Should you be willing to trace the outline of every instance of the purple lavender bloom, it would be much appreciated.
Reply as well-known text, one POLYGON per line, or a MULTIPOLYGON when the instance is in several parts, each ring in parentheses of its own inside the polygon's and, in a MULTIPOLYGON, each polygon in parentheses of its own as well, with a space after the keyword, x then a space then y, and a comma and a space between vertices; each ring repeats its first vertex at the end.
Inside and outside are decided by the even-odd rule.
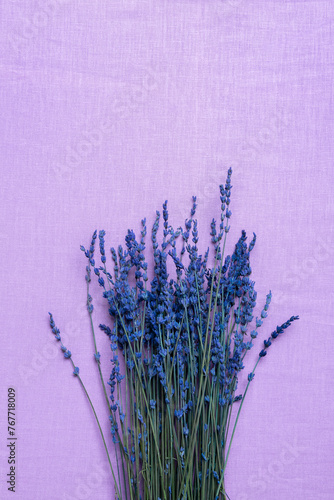
POLYGON ((266 349, 267 348, 270 347, 271 343, 270 337, 269 339, 264 341, 264 345, 266 349))

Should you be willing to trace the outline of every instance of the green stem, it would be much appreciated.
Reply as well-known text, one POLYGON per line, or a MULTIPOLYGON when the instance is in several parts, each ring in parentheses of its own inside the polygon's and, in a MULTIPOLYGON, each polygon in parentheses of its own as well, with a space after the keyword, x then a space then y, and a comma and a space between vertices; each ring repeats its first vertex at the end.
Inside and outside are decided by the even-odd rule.
MULTIPOLYGON (((84 384, 80 376, 78 374, 77 376, 79 381, 83 389, 88 400, 95 417, 101 436, 107 456, 110 467, 115 484, 117 494, 120 498, 120 494, 117 483, 110 457, 103 432, 97 415, 93 404, 84 384)), ((73 368, 75 368, 75 365, 72 359, 70 357, 73 368)))
MULTIPOLYGON (((221 487, 221 485, 224 479, 224 474, 228 459, 235 432, 239 418, 242 407, 249 387, 251 380, 248 380, 248 382, 244 393, 240 404, 236 418, 231 437, 228 449, 222 474, 216 493, 216 497, 219 493, 219 491, 221 487)), ((254 373, 259 362, 261 358, 259 357, 251 373, 254 374, 254 373)))

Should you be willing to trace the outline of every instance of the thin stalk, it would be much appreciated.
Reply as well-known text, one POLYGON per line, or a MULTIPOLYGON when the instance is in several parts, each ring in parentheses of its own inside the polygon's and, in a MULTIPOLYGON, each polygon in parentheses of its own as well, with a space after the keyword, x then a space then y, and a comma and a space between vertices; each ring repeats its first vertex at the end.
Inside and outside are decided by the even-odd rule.
MULTIPOLYGON (((218 486, 216 493, 216 497, 218 495, 220 488, 224 478, 224 474, 228 459, 235 432, 239 418, 242 407, 250 384, 251 379, 250 381, 249 379, 244 393, 240 404, 236 418, 231 437, 226 457, 224 467, 222 473, 221 479, 218 486)), ((259 357, 251 373, 254 374, 254 373, 259 362, 261 358, 259 357)))
MULTIPOLYGON (((95 417, 101 436, 107 456, 110 467, 115 484, 117 495, 121 498, 113 468, 108 450, 103 432, 97 415, 93 404, 84 384, 79 374, 77 376, 80 383, 83 389, 88 400, 95 417)), ((75 368, 75 365, 72 359, 73 358, 70 358, 73 368, 75 368)))

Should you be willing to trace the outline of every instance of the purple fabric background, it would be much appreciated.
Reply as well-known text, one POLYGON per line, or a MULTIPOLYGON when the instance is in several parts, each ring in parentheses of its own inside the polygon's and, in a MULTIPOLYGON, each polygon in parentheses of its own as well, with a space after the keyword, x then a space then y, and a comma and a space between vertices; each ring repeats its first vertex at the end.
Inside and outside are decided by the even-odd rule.
MULTIPOLYGON (((334 498, 333 461, 333 258, 333 2, 329 1, 155 0, 91 1, 61 0, 7 0, 1 4, 1 188, 1 371, 0 498, 13 498, 6 490, 7 457, 5 412, 8 385, 16 387, 18 448, 17 500, 113 499, 112 482, 106 472, 104 450, 91 412, 69 363, 63 359, 49 330, 47 312, 51 309, 86 383, 109 436, 109 427, 92 355, 93 347, 85 305, 84 258, 78 246, 89 243, 93 229, 106 229, 108 246, 120 244, 128 228, 139 231, 141 218, 147 216, 149 227, 165 199, 169 200, 170 219, 177 227, 189 214, 192 194, 197 194, 201 250, 208 246, 210 218, 219 216, 219 185, 225 178, 228 166, 233 166, 232 229, 228 239, 230 251, 243 228, 257 233, 258 241, 252 256, 253 276, 257 284, 260 308, 270 287, 274 295, 270 314, 251 359, 273 328, 295 313, 301 317, 263 360, 247 397, 228 466, 227 487, 231 500, 330 500, 334 498)), ((109 372, 109 348, 106 337, 99 333, 98 339, 106 380, 109 372)), ((105 318, 100 291, 95 286, 96 324, 105 318)))

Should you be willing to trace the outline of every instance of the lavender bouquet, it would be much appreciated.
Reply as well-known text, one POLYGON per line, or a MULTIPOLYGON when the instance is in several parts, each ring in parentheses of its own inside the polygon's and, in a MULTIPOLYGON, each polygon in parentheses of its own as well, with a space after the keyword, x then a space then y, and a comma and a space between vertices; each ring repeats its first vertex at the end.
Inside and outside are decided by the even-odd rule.
POLYGON ((157 211, 152 231, 154 266, 154 277, 149 283, 148 268, 144 253, 146 246, 146 219, 142 220, 141 239, 137 240, 133 231, 129 230, 125 238, 125 247, 111 248, 113 275, 108 271, 105 247, 105 231, 94 232, 89 250, 81 247, 88 261, 86 269, 87 303, 95 349, 94 356, 99 372, 111 427, 111 436, 116 458, 116 471, 112 466, 108 445, 92 402, 70 352, 62 343, 60 333, 50 312, 50 326, 66 358, 72 363, 74 371, 89 401, 101 433, 110 466, 118 500, 227 500, 224 477, 232 443, 242 406, 259 362, 266 354, 273 341, 299 317, 295 315, 273 331, 260 351, 255 365, 248 375, 248 382, 242 394, 236 394, 239 375, 244 367, 244 358, 253 345, 270 305, 271 291, 267 296, 260 317, 252 318, 257 296, 251 277, 250 254, 256 242, 255 233, 248 246, 246 232, 242 232, 232 255, 224 256, 227 235, 230 228, 231 169, 229 169, 225 185, 220 185, 221 214, 219 226, 213 218, 210 232, 214 255, 214 266, 208 266, 209 248, 203 257, 198 251, 198 230, 195 216, 197 205, 194 196, 189 220, 175 231, 169 223, 167 200, 163 205, 163 243, 158 242, 160 215, 157 211), (100 324, 100 329, 108 336, 112 353, 110 377, 107 388, 101 372, 101 357, 98 351, 93 319, 93 306, 89 288, 93 273, 103 290, 111 320, 110 325, 100 324), (94 254, 98 237, 101 265, 96 264, 94 254), (167 268, 167 261, 173 265, 174 278, 170 278, 167 268))

